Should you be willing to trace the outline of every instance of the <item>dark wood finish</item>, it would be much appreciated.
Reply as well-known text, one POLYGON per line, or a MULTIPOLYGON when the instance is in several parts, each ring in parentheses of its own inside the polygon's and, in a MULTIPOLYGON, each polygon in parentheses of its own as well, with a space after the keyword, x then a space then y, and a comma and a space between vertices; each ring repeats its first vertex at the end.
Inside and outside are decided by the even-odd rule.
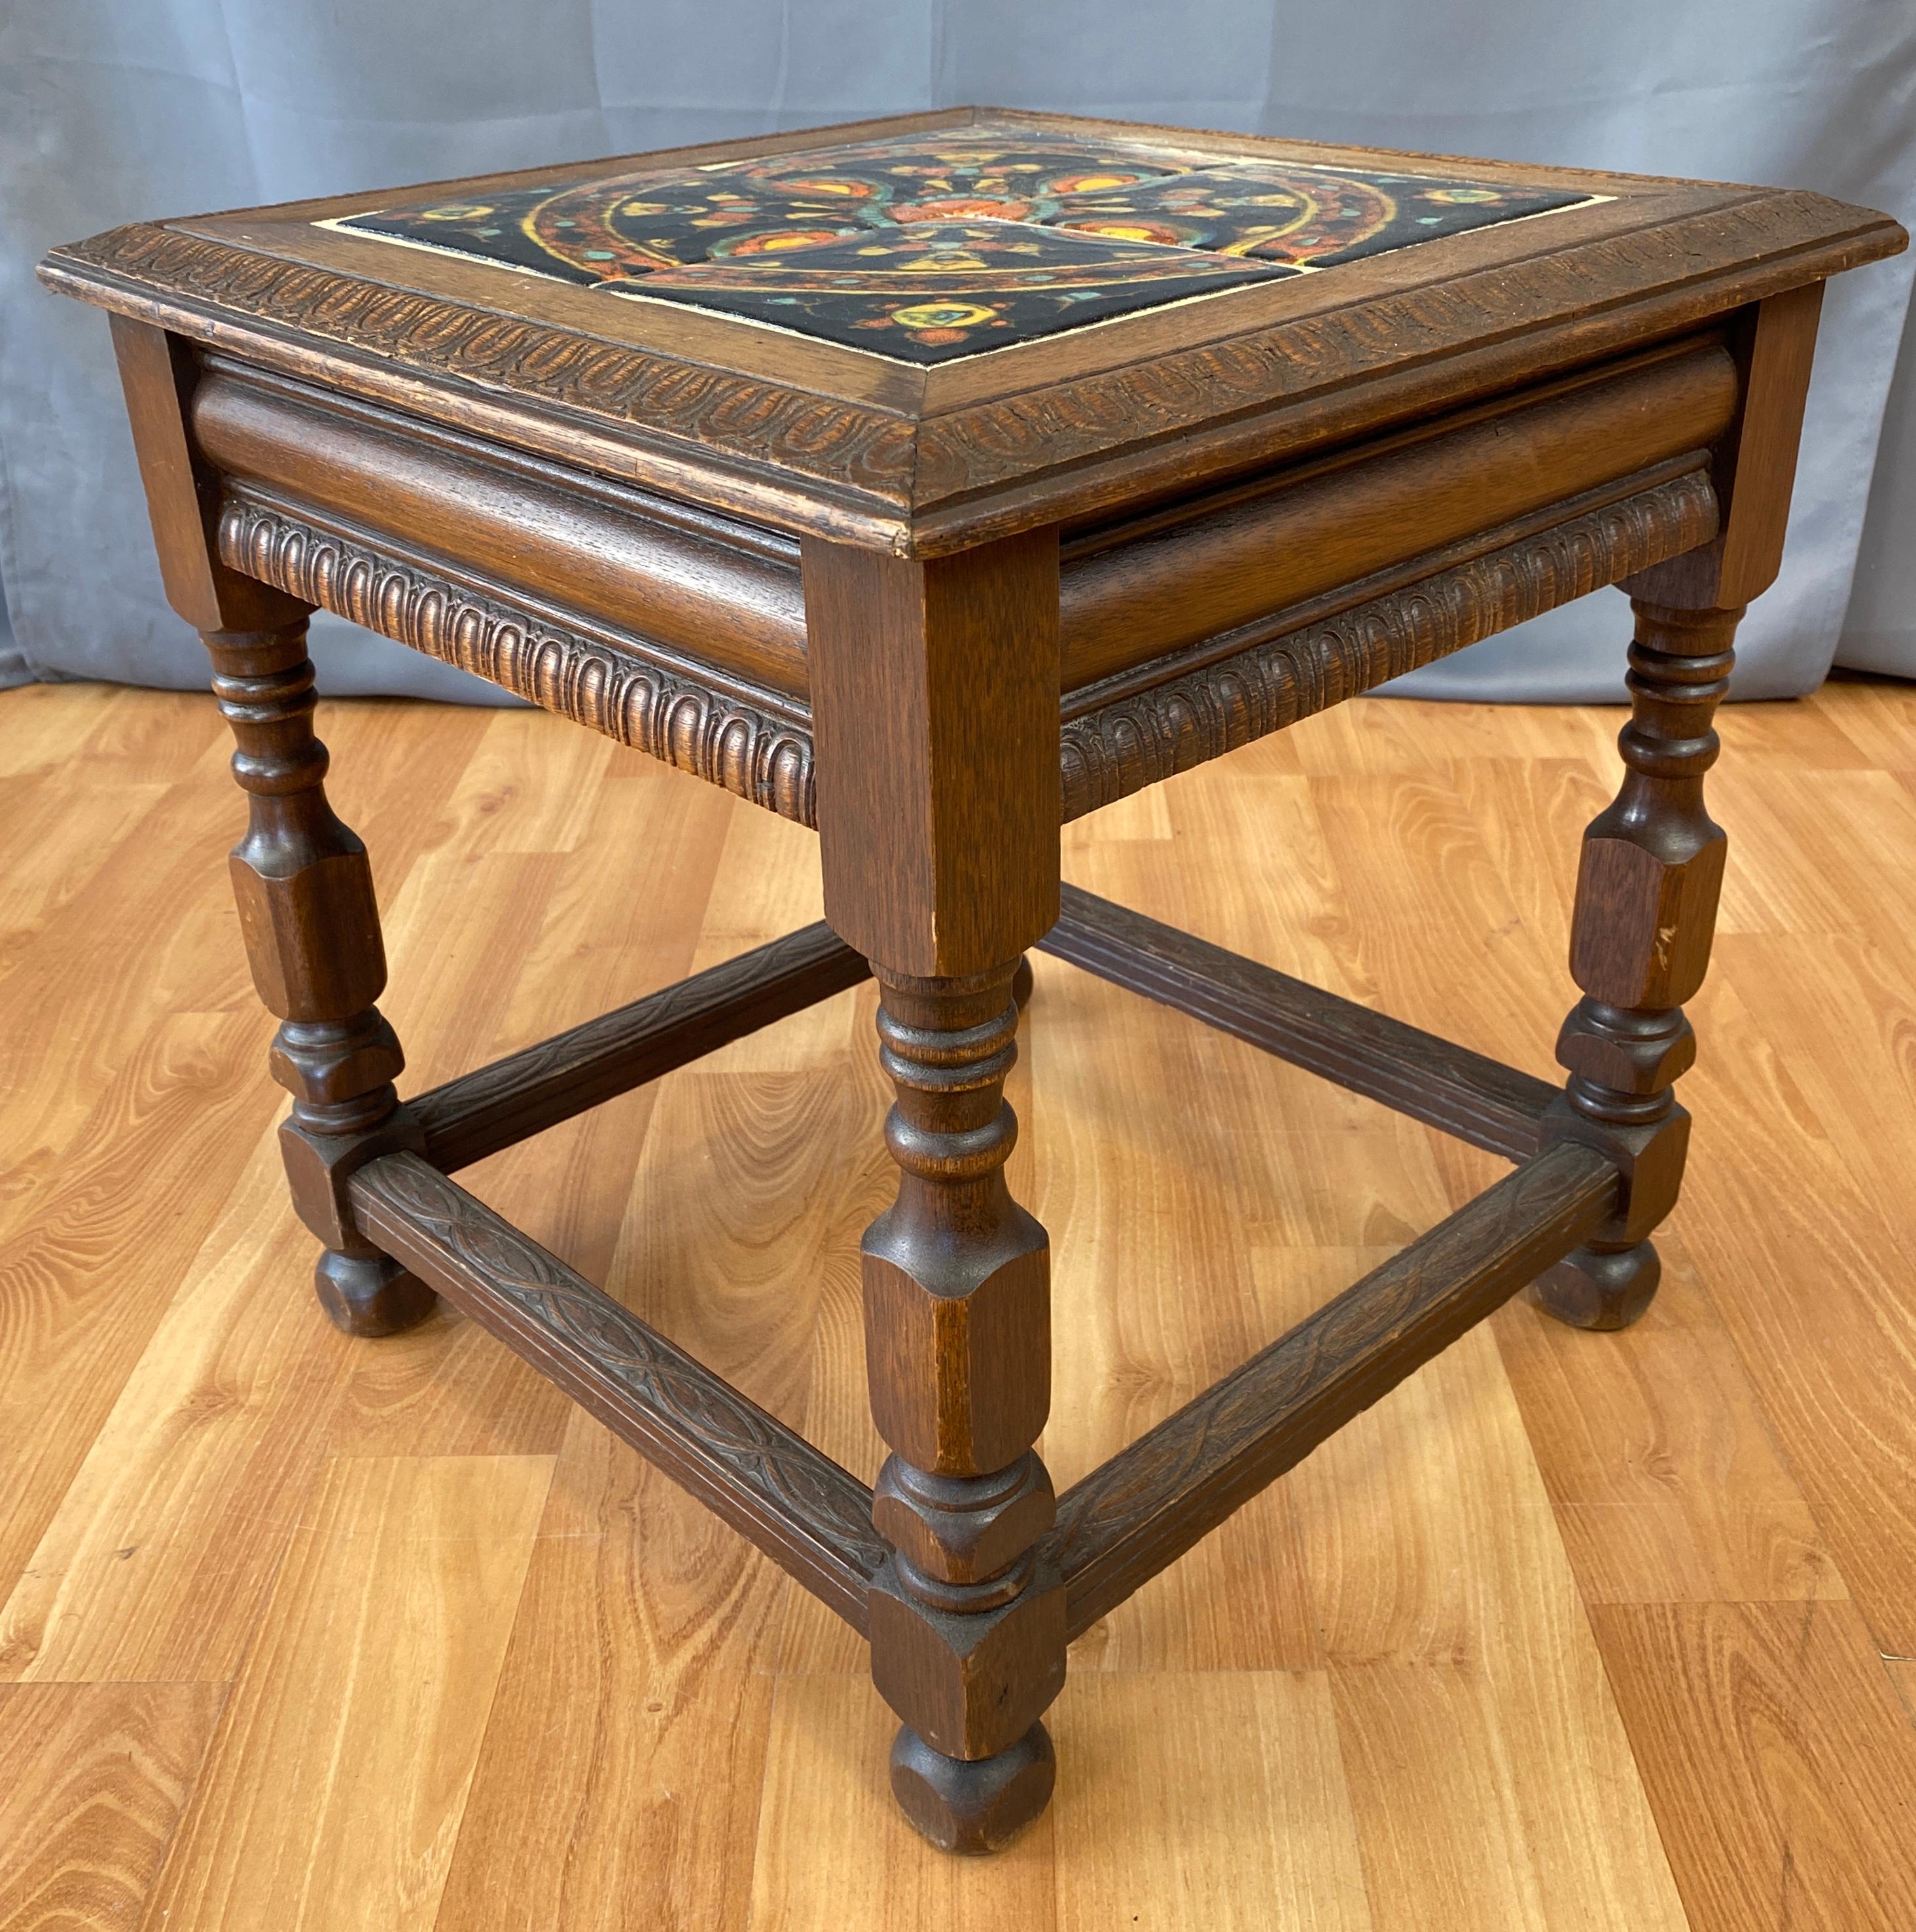
POLYGON ((660 652, 628 635, 586 626, 570 613, 554 616, 523 598, 508 602, 447 579, 434 566, 397 548, 382 552, 236 498, 226 502, 218 528, 221 556, 264 579, 434 657, 457 664, 522 696, 780 814, 807 824, 814 820, 813 749, 808 719, 766 690, 742 690, 703 669, 695 676, 661 663, 660 652))
POLYGON ((1627 773, 1616 802, 1588 827, 1582 849, 1571 948, 1571 974, 1584 993, 1561 1034, 1557 1055, 1570 1077, 1546 1134, 1583 1140, 1611 1151, 1627 1175, 1624 1201, 1614 1221, 1536 1283, 1538 1304, 1573 1326, 1614 1330, 1637 1320, 1651 1304, 1660 1280, 1660 1262, 1648 1235, 1675 1204, 1687 1155, 1690 1120, 1672 1085, 1695 1059, 1694 1035, 1681 1006, 1699 988, 1708 967, 1727 844, 1704 805, 1703 779, 1720 750, 1711 718, 1729 688, 1735 631, 1744 603, 1773 582, 1780 561, 1822 301, 1820 282, 1774 296, 1740 315, 1732 338, 1742 378, 1739 411, 1711 458, 1723 514, 1714 542, 1627 579, 1637 623, 1628 679, 1633 712, 1618 741, 1627 773))
POLYGON ((1525 1160, 1537 1150, 1540 1123, 1560 1093, 1552 1084, 1067 884, 1063 889, 1063 914, 1040 949, 1183 1012, 1353 1090, 1511 1160, 1525 1160))
POLYGON ((1822 299, 1823 284, 1819 280, 1787 290, 1740 312, 1731 337, 1740 375, 1740 403, 1734 420, 1713 451, 1712 470, 1725 514, 1717 540, 1625 585, 1634 596, 1692 609, 1744 606, 1772 584, 1780 566, 1822 299))
POLYGON ((1030 1772, 1031 1732, 1063 1684, 1065 1639, 1063 1589, 1036 1548, 1054 1518, 1051 1484, 1031 1447, 1045 1424, 1050 1396, 1049 1250, 1044 1228, 1012 1199, 1002 1172, 1017 1130, 1002 1087, 1015 1055, 1018 1016, 1011 963, 969 980, 912 980, 880 968, 882 1056, 898 1096, 886 1124, 886 1142, 901 1172, 896 1202, 868 1229, 862 1246, 868 1369, 874 1423, 893 1452, 880 1479, 874 1520, 894 1546, 892 1562, 874 1585, 870 1628, 874 1682, 913 1737, 898 1747, 921 1769, 940 1759, 988 1764, 988 1773, 949 1770, 913 1784, 919 1801, 941 1790, 950 1798, 942 1823, 919 1826, 939 1842, 964 1839, 978 1778, 1041 1805, 1049 1783, 1030 1772))
MULTIPOLYGON (((1717 335, 1588 370, 1135 517, 1079 531, 1064 546, 1060 615, 1061 687, 1068 693, 1392 570, 1425 575, 1416 560, 1462 544, 1457 561, 1501 539, 1485 536, 1571 502, 1594 509, 1672 458, 1699 469, 1737 413, 1738 365, 1717 335)), ((530 602, 556 620, 601 628, 673 676, 700 676, 802 704, 808 692, 798 545, 778 534, 243 365, 218 355, 202 358, 191 423, 199 454, 236 502, 317 526, 363 548, 400 544, 427 566, 496 599, 530 602)))
POLYGON ((360 1234, 340 1189, 356 1161, 406 1139, 394 1082, 404 1062, 397 1039, 375 1004, 387 974, 371 876, 363 844, 333 813, 323 790, 328 755, 313 730, 313 671, 305 649, 309 603, 226 567, 212 538, 218 485, 193 446, 186 425, 198 370, 182 344, 161 332, 115 315, 114 341, 167 596, 181 615, 199 628, 212 662, 214 692, 238 746, 231 767, 248 801, 248 830, 230 857, 230 872, 252 976, 262 1004, 281 1021, 269 1058, 273 1076, 293 1096, 280 1138, 296 1209, 323 1244, 313 1277, 318 1298, 334 1324, 354 1335, 380 1336, 413 1325, 432 1312, 433 1294, 360 1234))
POLYGON ((867 1587, 888 1552, 871 1527, 871 1492, 849 1473, 415 1154, 398 1153, 367 1162, 351 1178, 355 1211, 382 1246, 731 1524, 862 1632, 865 1628, 867 1587))
POLYGON ((332 1321, 349 1334, 374 1336, 412 1325, 432 1312, 431 1292, 364 1237, 339 1190, 355 1160, 387 1144, 399 1110, 395 1081, 405 1062, 396 1036, 375 1004, 387 976, 370 871, 363 844, 333 814, 322 789, 328 754, 313 731, 313 682, 304 617, 273 631, 203 632, 214 668, 214 691, 238 743, 232 770, 249 802, 248 832, 231 857, 231 874, 254 985, 263 1004, 281 1021, 269 1058, 274 1076, 293 1096, 281 1137, 296 1208, 325 1245, 315 1271, 316 1292, 332 1321))
POLYGON ((868 978, 869 965, 821 921, 422 1094, 407 1103, 427 1160, 445 1173, 457 1171, 868 978))
POLYGON ((1675 1100, 1672 1082, 1694 1061, 1695 1036, 1681 1006, 1699 988, 1707 970, 1727 841, 1704 806, 1703 778, 1720 749, 1710 719, 1728 687, 1739 610, 1687 610, 1633 600, 1637 633, 1630 654, 1633 716, 1618 738, 1627 775, 1616 802, 1591 824, 1584 840, 1571 944, 1571 974, 1585 994, 1564 1025, 1557 1056, 1570 1075, 1564 1094, 1545 1123, 1545 1140, 1577 1139, 1609 1152, 1626 1177, 1618 1212, 1585 1246, 1537 1282, 1540 1304, 1576 1326, 1616 1329, 1639 1318, 1651 1302, 1661 1270, 1648 1235, 1675 1205, 1687 1156, 1690 1116, 1675 1100))
POLYGON ((906 1728, 898 1732, 891 1756, 890 1782, 901 1808, 921 1834, 942 1850, 977 1856, 1000 1850, 1039 1815, 1048 1804, 1055 1784, 1056 1761, 1051 1741, 1043 1724, 1037 1724, 1014 1746, 988 1760, 965 1761, 942 1756, 906 1728))
POLYGON ((183 340, 116 313, 109 320, 163 580, 169 604, 195 630, 248 629, 292 622, 310 608, 254 578, 228 568, 218 556, 211 532, 218 502, 218 478, 193 447, 186 418, 198 372, 191 349, 183 340))
POLYGON ((1050 1550, 1066 1582, 1069 1633, 1080 1634, 1348 1420, 1499 1306, 1610 1216, 1619 1190, 1617 1168, 1594 1148, 1564 1145, 1546 1149, 1122 1451, 1061 1497, 1050 1550))
POLYGON ((1735 363, 1719 342, 1674 347, 1347 447, 1335 454, 1085 534, 1064 554, 1064 685, 1068 692, 1221 635, 1477 535, 1534 515, 1675 458, 1698 468, 1732 422, 1739 392, 1735 363))
POLYGON ((804 616, 796 543, 730 518, 312 388, 216 358, 208 358, 193 396, 191 422, 196 446, 232 494, 381 543, 397 540, 455 570, 463 565, 507 598, 526 598, 660 648, 662 667, 682 672, 691 664, 801 702, 806 696, 804 616))
POLYGON ((847 941, 896 974, 964 976, 1010 964, 1053 923, 1057 912, 1058 551, 1055 532, 1041 530, 949 559, 920 563, 808 538, 803 551, 819 778, 818 817, 826 917, 847 941))

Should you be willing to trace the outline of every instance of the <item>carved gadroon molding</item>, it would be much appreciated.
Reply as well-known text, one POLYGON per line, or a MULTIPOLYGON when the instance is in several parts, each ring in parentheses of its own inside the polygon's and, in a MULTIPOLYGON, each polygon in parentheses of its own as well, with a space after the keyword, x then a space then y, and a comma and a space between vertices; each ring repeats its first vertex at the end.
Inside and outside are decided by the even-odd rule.
POLYGON ((414 566, 257 505, 229 500, 218 526, 220 557, 232 568, 490 682, 784 817, 808 825, 815 823, 812 741, 805 729, 600 640, 560 628, 505 603, 481 597, 414 566))
POLYGON ((1073 718, 1063 730, 1063 818, 1074 819, 1472 644, 1711 539, 1718 527, 1718 504, 1707 476, 1694 471, 1355 607, 1337 616, 1232 654, 1073 718))
MULTIPOLYGON (((1718 506, 1707 475, 1686 474, 1358 605, 1339 616, 1226 655, 1171 680, 1084 710, 1064 725, 1060 748, 1063 818, 1069 821, 1594 590, 1709 541, 1717 530, 1718 506)), ((812 742, 808 729, 592 638, 577 634, 276 511, 232 499, 220 520, 220 554, 230 566, 488 680, 799 823, 816 824, 812 742)))

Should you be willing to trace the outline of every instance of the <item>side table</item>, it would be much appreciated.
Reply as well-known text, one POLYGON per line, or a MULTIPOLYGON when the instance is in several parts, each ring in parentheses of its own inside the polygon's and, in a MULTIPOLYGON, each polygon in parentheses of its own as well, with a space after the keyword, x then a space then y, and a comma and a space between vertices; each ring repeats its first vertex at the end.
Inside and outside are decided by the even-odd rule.
POLYGON ((293 1098, 281 1136, 295 1208, 319 1240, 319 1298, 340 1327, 370 1336, 416 1323, 444 1296, 736 1526, 869 1639, 876 1685, 901 1719, 891 1778, 912 1822, 947 1849, 991 1850, 1044 1808, 1054 1766, 1042 1716, 1063 1685, 1067 1644, 1319 1442, 1522 1287, 1566 1322, 1615 1328, 1648 1306, 1688 1136, 1672 1086, 1695 1052, 1682 1008, 1705 975, 1726 845, 1702 800, 1738 616, 1777 570, 1824 280, 1905 244, 1894 221, 1820 196, 968 109, 116 230, 49 256, 46 283, 109 309, 167 593, 208 646, 250 819, 231 867, 256 986, 279 1022, 271 1068, 293 1098), (1060 824, 1558 604, 1615 583, 1636 610, 1621 789, 1583 844, 1558 1084, 1496 1063, 1060 883, 1060 824), (1510 1160, 1511 1174, 1059 1497, 1037 1453, 1051 1383, 1048 1237, 1003 1182, 1016 1123, 1002 1097, 1036 946, 1510 1160), (827 921, 405 1100, 364 849, 328 806, 305 632, 323 606, 817 830, 827 921), (862 1250, 870 1400, 890 1456, 868 1487, 460 1187, 460 1168, 874 974, 899 1192, 862 1250))

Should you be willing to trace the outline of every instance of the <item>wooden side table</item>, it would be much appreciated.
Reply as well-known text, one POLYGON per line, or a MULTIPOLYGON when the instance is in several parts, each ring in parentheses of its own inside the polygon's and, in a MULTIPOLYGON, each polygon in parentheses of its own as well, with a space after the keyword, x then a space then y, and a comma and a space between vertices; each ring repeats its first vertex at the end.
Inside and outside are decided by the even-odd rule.
POLYGON ((115 230, 49 256, 44 280, 110 310, 167 592, 208 646, 250 818, 231 866, 255 980, 279 1024, 271 1065, 294 1097, 282 1137, 295 1207, 320 1240, 319 1296, 341 1327, 376 1336, 454 1303, 718 1511, 870 1639, 876 1684, 902 1720, 891 1776, 913 1822, 949 1849, 991 1849, 1042 1810, 1054 1778, 1045 1726, 1071 1640, 1363 1408, 1525 1286, 1567 1322, 1611 1328, 1641 1313, 1657 1283, 1651 1232, 1676 1198, 1689 1124, 1671 1089, 1694 1052, 1682 1007, 1705 971, 1725 844, 1702 798, 1739 613, 1777 571, 1824 280, 1904 245, 1893 221, 1813 196, 969 110, 115 230), (1060 824, 1573 597, 1616 582, 1636 610, 1622 788, 1583 845, 1559 1086, 1481 1057, 1060 884, 1060 824), (1058 1498, 1033 1447, 1048 1412, 1048 1238, 1003 1183, 1024 950, 1037 945, 1512 1160, 1511 1174, 1058 1498), (305 624, 322 605, 817 829, 829 921, 406 1100, 365 853, 326 804, 305 624), (877 975, 898 1196, 863 1240, 866 1342, 874 1418, 892 1452, 869 1488, 460 1189, 454 1171, 871 974, 877 975))

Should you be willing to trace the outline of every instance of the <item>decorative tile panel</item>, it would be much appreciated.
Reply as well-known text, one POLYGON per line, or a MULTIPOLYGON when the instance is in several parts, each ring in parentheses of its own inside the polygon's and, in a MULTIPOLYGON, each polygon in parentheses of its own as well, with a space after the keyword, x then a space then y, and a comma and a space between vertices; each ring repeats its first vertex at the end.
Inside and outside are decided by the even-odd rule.
POLYGON ((972 129, 913 134, 691 167, 607 174, 582 168, 576 178, 467 199, 401 202, 330 219, 322 225, 381 241, 431 249, 624 297, 703 308, 923 364, 1004 347, 1098 321, 1300 274, 1589 201, 1589 194, 1468 179, 1197 154, 1084 136, 972 129))

